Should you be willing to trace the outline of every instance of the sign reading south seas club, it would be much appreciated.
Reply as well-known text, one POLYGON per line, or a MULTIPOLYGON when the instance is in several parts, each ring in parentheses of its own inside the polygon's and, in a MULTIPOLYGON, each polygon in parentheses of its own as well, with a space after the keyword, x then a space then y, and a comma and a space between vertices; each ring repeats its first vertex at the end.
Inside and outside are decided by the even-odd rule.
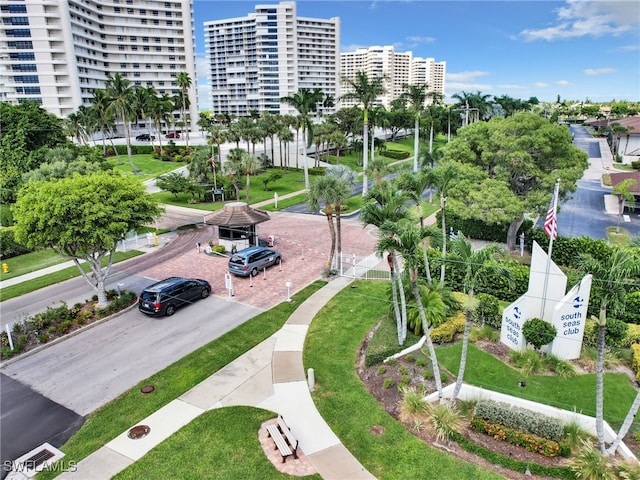
POLYGON ((566 277, 535 241, 533 247, 528 290, 525 294, 503 310, 500 341, 515 351, 522 351, 527 347, 522 331, 523 323, 532 318, 541 318, 555 326, 557 333, 555 338, 547 348, 547 352, 562 360, 579 359, 587 316, 587 310, 591 286, 591 275, 587 275, 565 295, 566 277))

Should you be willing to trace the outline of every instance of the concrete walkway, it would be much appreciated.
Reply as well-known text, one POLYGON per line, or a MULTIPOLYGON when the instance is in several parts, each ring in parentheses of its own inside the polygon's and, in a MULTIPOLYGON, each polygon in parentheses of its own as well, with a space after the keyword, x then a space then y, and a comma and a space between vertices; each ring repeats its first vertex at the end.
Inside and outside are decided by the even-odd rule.
POLYGON ((150 434, 140 439, 129 439, 127 430, 79 463, 75 472, 68 472, 56 478, 65 479, 78 479, 107 480, 133 463, 195 418, 208 410, 239 405, 268 409, 283 415, 292 431, 299 441, 299 447, 312 465, 324 479, 375 479, 344 446, 319 414, 312 399, 307 382, 302 361, 302 352, 305 338, 310 324, 317 313, 333 296, 350 283, 349 279, 337 278, 318 291, 298 307, 280 330, 178 398, 137 424, 150 426, 150 434))

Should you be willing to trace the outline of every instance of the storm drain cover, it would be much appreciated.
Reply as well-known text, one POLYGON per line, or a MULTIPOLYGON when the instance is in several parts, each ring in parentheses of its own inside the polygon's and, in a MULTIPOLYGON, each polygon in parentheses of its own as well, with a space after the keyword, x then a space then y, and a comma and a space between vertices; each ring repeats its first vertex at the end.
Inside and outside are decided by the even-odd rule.
POLYGON ((50 451, 46 449, 43 449, 25 460, 24 463, 32 468, 38 467, 46 461, 54 457, 55 453, 50 451))
POLYGON ((146 425, 139 425, 134 427, 133 427, 129 430, 128 435, 129 438, 134 439, 139 439, 145 437, 150 431, 150 427, 146 425))
POLYGON ((153 385, 146 385, 141 388, 141 392, 145 394, 147 394, 153 392, 155 388, 154 387, 153 385))

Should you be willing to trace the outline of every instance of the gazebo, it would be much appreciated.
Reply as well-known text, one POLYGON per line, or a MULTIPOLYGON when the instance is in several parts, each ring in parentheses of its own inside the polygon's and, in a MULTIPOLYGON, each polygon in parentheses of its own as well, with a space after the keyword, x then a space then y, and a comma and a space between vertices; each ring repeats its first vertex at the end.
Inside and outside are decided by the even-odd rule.
POLYGON ((264 211, 249 207, 245 202, 232 202, 226 204, 223 209, 205 216, 204 218, 206 225, 213 225, 218 227, 218 233, 219 245, 224 245, 226 250, 232 252, 241 250, 250 246, 258 245, 257 225, 270 220, 269 214, 264 211))

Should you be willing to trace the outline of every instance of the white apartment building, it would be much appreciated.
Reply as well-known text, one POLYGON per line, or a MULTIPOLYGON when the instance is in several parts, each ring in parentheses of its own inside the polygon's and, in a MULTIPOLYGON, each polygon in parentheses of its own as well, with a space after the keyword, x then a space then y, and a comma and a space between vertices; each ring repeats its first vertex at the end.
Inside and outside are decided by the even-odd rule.
MULTIPOLYGON (((427 93, 433 92, 441 94, 444 99, 446 62, 437 62, 432 58, 413 58, 412 52, 395 52, 393 46, 374 46, 366 48, 360 48, 352 52, 341 53, 340 63, 341 78, 355 79, 356 72, 365 71, 370 79, 385 76, 384 85, 387 93, 380 96, 376 103, 389 108, 392 101, 398 98, 404 92, 403 85, 408 84, 415 85, 428 84, 427 93)), ((355 101, 341 101, 339 108, 349 107, 355 105, 355 101)), ((348 86, 343 82, 340 97, 348 92, 348 86)), ((425 107, 432 102, 430 96, 425 102, 425 107)))
MULTIPOLYGON (((339 44, 340 23, 338 18, 322 19, 297 17, 295 2, 282 2, 278 4, 255 6, 255 11, 244 17, 204 22, 206 56, 210 86, 210 102, 214 113, 227 113, 237 116, 248 116, 251 111, 297 115, 297 110, 289 105, 280 102, 280 97, 293 96, 300 88, 319 89, 326 95, 332 96, 336 105, 338 100, 340 63, 339 44)), ((333 113, 336 107, 325 108, 320 107, 321 113, 333 113)))
POLYGON ((93 89, 103 89, 109 76, 118 72, 136 86, 148 87, 153 86, 159 94, 176 95, 179 91, 175 79, 178 72, 186 71, 193 82, 189 94, 192 123, 198 120, 192 0, 2 0, 0 34, 0 100, 16 104, 26 100, 36 101, 49 112, 62 118, 76 112, 81 105, 90 105, 93 89))

